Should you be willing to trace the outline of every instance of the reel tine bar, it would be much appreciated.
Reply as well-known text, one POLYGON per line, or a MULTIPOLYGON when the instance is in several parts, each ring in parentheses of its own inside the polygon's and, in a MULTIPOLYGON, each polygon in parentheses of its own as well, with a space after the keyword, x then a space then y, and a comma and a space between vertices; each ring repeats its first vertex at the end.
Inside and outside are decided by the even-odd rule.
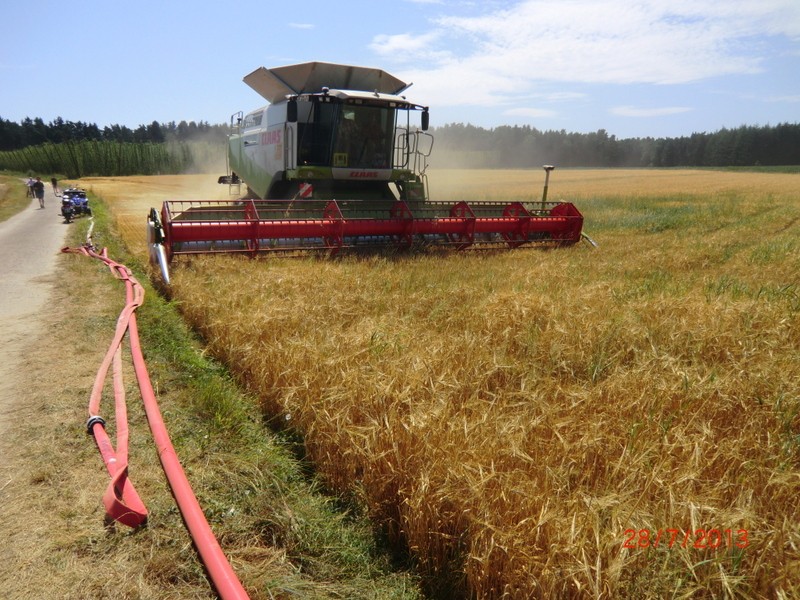
POLYGON ((243 252, 252 255, 265 251, 324 249, 335 255, 343 248, 371 245, 394 245, 407 248, 415 242, 452 245, 459 249, 480 245, 502 243, 513 249, 529 242, 573 244, 581 239, 583 216, 572 203, 548 203, 545 208, 531 211, 518 201, 507 204, 461 202, 451 205, 444 203, 427 203, 419 209, 402 200, 379 207, 358 201, 316 200, 291 201, 283 200, 241 200, 237 201, 166 201, 162 208, 163 242, 169 258, 175 255, 223 252, 243 252))

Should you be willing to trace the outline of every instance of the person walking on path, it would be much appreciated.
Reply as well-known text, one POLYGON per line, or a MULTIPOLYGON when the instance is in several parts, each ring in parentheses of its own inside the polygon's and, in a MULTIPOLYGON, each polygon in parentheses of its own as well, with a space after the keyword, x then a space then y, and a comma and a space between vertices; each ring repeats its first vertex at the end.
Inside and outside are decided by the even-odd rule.
POLYGON ((33 190, 33 186, 35 182, 33 178, 29 176, 26 183, 27 185, 27 196, 31 198, 35 197, 34 196, 33 190))
POLYGON ((58 196, 59 192, 57 183, 57 179, 56 177, 52 177, 51 179, 51 183, 54 195, 58 196))
POLYGON ((32 187, 35 197, 39 200, 40 208, 45 208, 44 199, 44 184, 38 176, 32 187))

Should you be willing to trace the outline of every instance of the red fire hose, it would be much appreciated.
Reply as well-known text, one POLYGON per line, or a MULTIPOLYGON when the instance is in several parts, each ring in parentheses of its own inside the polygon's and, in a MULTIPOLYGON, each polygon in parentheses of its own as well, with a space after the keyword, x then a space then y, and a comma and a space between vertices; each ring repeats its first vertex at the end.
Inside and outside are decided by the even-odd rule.
POLYGON ((154 438, 162 465, 185 523, 215 588, 223 600, 249 598, 224 554, 209 525, 174 450, 162 418, 141 350, 136 322, 135 310, 143 303, 144 290, 127 267, 108 258, 106 248, 98 254, 90 244, 77 249, 63 248, 62 252, 80 253, 103 261, 117 278, 123 280, 126 286, 126 305, 118 318, 115 336, 98 372, 90 397, 87 429, 94 437, 112 480, 103 498, 107 518, 135 528, 147 522, 147 511, 128 477, 128 440, 127 415, 122 376, 121 344, 127 331, 133 364, 149 425, 154 438), (105 430, 105 420, 99 416, 100 401, 109 366, 113 366, 113 380, 117 436, 117 447, 115 451, 105 430))

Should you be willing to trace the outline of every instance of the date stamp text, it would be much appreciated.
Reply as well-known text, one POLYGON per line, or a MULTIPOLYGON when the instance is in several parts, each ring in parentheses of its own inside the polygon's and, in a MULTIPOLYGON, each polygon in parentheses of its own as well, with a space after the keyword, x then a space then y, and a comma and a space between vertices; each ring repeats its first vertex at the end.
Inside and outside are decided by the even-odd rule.
POLYGON ((748 529, 686 529, 670 528, 654 530, 629 528, 625 530, 622 548, 629 549, 657 548, 661 547, 670 549, 677 548, 704 549, 746 548, 750 545, 748 529))

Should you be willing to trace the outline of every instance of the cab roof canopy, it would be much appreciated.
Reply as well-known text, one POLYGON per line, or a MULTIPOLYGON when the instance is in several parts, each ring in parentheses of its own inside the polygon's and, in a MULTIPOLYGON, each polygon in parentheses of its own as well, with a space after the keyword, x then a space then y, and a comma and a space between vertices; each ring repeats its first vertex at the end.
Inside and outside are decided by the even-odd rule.
POLYGON ((411 86, 381 69, 320 62, 309 62, 269 69, 261 67, 244 77, 243 81, 272 104, 285 100, 287 95, 297 95, 305 93, 321 93, 324 87, 343 90, 355 90, 396 95, 411 86))

